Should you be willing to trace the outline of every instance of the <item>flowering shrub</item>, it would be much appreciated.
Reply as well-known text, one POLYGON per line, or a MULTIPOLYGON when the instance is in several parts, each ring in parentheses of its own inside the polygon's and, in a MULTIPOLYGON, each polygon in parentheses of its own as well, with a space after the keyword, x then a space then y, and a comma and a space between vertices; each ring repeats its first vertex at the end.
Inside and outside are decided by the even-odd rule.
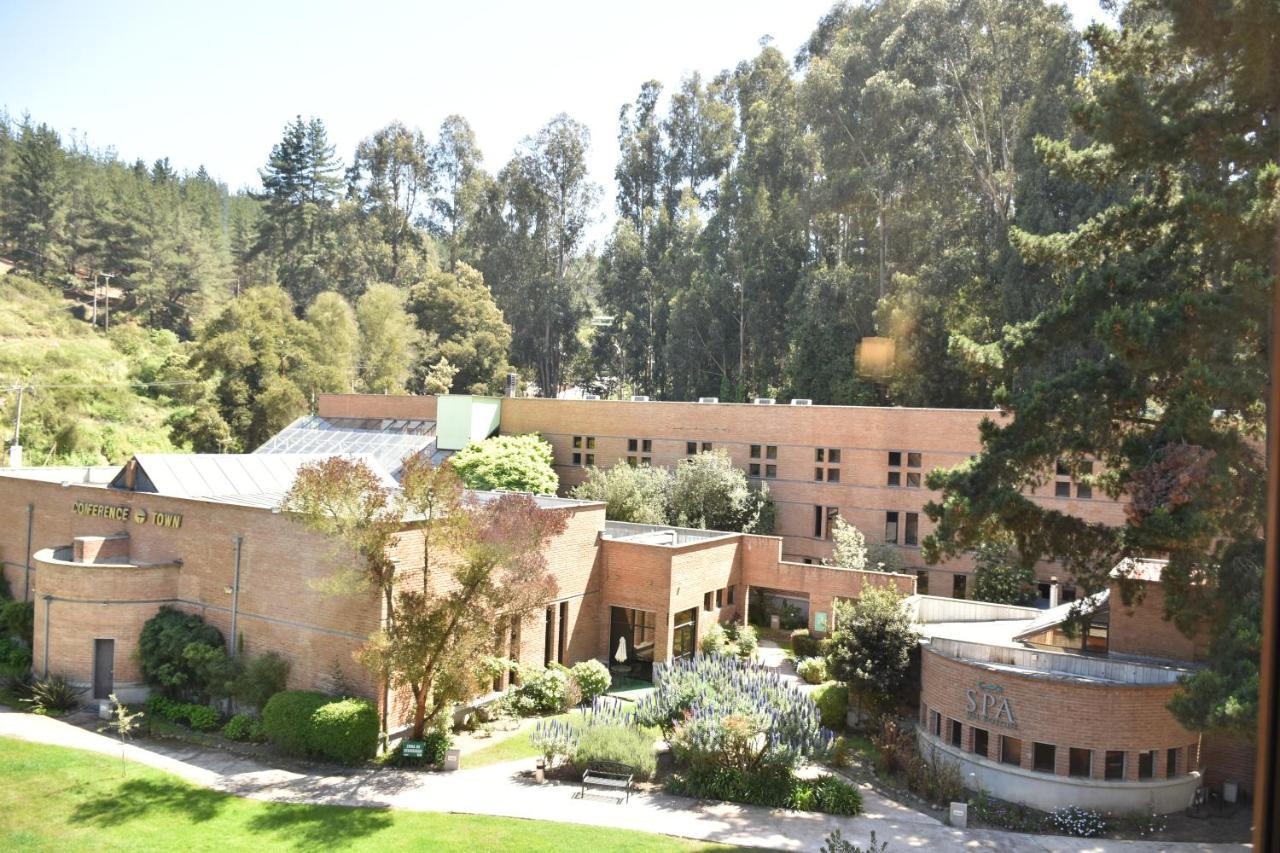
POLYGON ((725 656, 698 655, 654 667, 655 691, 637 704, 636 713, 641 724, 657 726, 667 733, 676 759, 691 766, 715 766, 752 770, 768 765, 790 768, 802 757, 828 750, 833 741, 832 732, 822 729, 816 704, 773 670, 725 656))
POLYGON ((706 632, 700 644, 700 651, 707 655, 724 655, 750 661, 758 646, 757 629, 748 625, 744 626, 733 621, 714 625, 706 632))
POLYGON ((1088 838, 1099 837, 1107 831, 1108 825, 1105 816, 1098 812, 1074 806, 1063 807, 1050 813, 1049 822, 1054 829, 1067 835, 1071 836, 1088 838))
POLYGON ((809 657, 801 660, 796 667, 798 675, 808 684, 819 684, 826 680, 827 671, 825 662, 822 658, 814 657, 809 657))
POLYGON ((578 701, 578 688, 568 669, 557 664, 545 669, 526 669, 521 672, 521 685, 513 691, 510 701, 511 711, 520 716, 562 713, 578 701))
POLYGON ((581 701, 592 702, 599 696, 604 694, 611 685, 612 679, 607 667, 598 660, 592 659, 576 663, 570 670, 570 675, 581 696, 581 701))
POLYGON ((653 744, 655 738, 652 730, 646 731, 640 726, 635 712, 627 709, 621 701, 605 697, 597 697, 580 721, 547 720, 536 723, 530 741, 551 767, 571 761, 582 770, 591 761, 616 761, 633 766, 639 779, 651 778, 656 768, 653 744))

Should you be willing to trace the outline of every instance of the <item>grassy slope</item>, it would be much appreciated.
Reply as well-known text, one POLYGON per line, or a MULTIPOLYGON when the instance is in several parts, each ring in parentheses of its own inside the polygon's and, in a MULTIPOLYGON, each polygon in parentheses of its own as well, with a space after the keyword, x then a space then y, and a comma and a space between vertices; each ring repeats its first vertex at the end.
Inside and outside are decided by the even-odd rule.
POLYGON ((727 848, 648 834, 548 822, 485 817, 271 803, 240 798, 196 787, 168 774, 130 763, 123 779, 120 761, 97 754, 0 738, 0 850, 153 850, 216 851, 289 849, 474 851, 489 850, 553 851, 655 851, 722 850, 727 848))
MULTIPOLYGON (((133 453, 173 451, 165 422, 173 407, 163 398, 145 396, 143 390, 110 384, 153 379, 155 369, 180 346, 170 333, 145 331, 133 324, 117 325, 107 334, 72 315, 72 304, 53 289, 12 274, 0 277, 0 389, 19 381, 30 385, 76 383, 90 386, 79 388, 38 388, 23 400, 22 438, 25 464, 113 464, 123 462, 133 453)), ((10 438, 17 395, 0 390, 0 434, 10 438)))

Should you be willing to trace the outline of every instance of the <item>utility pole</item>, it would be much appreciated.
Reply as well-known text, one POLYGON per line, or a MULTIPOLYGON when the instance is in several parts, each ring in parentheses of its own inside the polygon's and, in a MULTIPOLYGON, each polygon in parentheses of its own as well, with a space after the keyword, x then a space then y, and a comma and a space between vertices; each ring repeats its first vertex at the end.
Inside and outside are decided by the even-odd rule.
POLYGON ((21 467, 20 425, 21 421, 23 397, 26 386, 19 384, 9 389, 18 391, 13 439, 9 453, 9 467, 21 467))
POLYGON ((99 285, 100 273, 96 272, 95 271, 94 278, 93 302, 91 324, 96 326, 99 290, 100 284, 99 285))
POLYGON ((101 273, 106 280, 104 291, 104 309, 105 313, 104 318, 104 331, 109 331, 109 301, 110 297, 109 288, 110 279, 115 276, 113 274, 101 273))

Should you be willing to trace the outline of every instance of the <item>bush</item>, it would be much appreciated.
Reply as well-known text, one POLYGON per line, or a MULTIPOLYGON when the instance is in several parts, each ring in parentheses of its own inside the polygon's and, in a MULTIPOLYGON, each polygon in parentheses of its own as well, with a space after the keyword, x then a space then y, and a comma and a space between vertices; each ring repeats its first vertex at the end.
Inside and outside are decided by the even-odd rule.
POLYGON ((729 641, 724 627, 719 624, 715 624, 705 633, 699 645, 699 650, 704 654, 710 655, 725 654, 729 641))
POLYGON ((726 655, 744 660, 751 660, 758 646, 756 630, 750 626, 742 626, 734 621, 713 625, 705 634, 700 644, 700 651, 708 655, 726 655))
POLYGON ((224 647, 224 637, 218 629, 206 623, 199 616, 183 613, 165 605, 158 613, 144 624, 139 640, 138 655, 144 682, 174 699, 205 699, 209 697, 208 670, 214 661, 207 649, 193 649, 191 655, 186 654, 188 647, 194 645, 221 651, 224 647))
POLYGON ((0 606, 0 637, 7 635, 18 641, 30 649, 33 644, 34 620, 34 602, 9 601, 0 606))
POLYGON ((0 685, 8 686, 24 677, 30 673, 32 661, 31 650, 11 638, 0 638, 0 685))
POLYGON ((833 776, 825 776, 812 780, 800 780, 794 785, 790 807, 797 810, 816 811, 830 814, 850 816, 859 814, 862 810, 862 799, 859 791, 853 786, 833 776))
POLYGON ((184 707, 185 716, 191 728, 197 731, 211 731, 217 728, 221 718, 220 713, 214 708, 205 705, 189 704, 184 707))
POLYGON ((309 749, 309 738, 312 714, 331 700, 319 692, 295 690, 278 692, 263 707, 262 727, 268 739, 286 753, 299 756, 306 755, 309 749))
POLYGON ((862 809, 862 799, 859 791, 850 784, 831 776, 810 780, 796 779, 789 769, 774 767, 755 772, 723 767, 696 769, 672 778, 666 787, 672 793, 708 800, 717 800, 768 807, 822 812, 841 815, 858 815, 862 809))
POLYGON ((377 710, 371 702, 363 699, 348 698, 328 702, 315 709, 311 715, 306 739, 309 752, 345 764, 354 765, 373 757, 377 749, 379 726, 377 710))
POLYGON ((656 769, 656 758, 654 748, 654 737, 638 727, 623 725, 593 725, 586 728, 579 736, 572 760, 576 770, 582 772, 593 761, 611 761, 623 763, 634 768, 636 779, 646 781, 652 778, 656 769))
POLYGON ((233 716, 223 727, 221 731, 222 736, 230 740, 239 741, 251 741, 259 739, 254 736, 262 731, 258 720, 248 713, 240 713, 233 716))
MULTIPOLYGON (((827 675, 825 661, 818 657, 808 657, 801 660, 796 666, 797 673, 807 684, 819 684, 826 680, 827 675)), ((835 726, 827 726, 833 728, 835 726)))
POLYGON ((943 803, 960 800, 963 796, 963 780, 959 764, 940 755, 936 749, 931 749, 928 757, 916 752, 910 756, 906 769, 906 781, 909 789, 934 803, 943 803))
POLYGON ((813 637, 808 629, 799 629, 791 631, 790 638, 791 649, 797 658, 805 658, 817 656, 819 652, 818 641, 813 637))
POLYGON ((151 715, 176 724, 184 724, 198 731, 209 731, 217 727, 221 717, 217 710, 208 706, 194 703, 181 703, 168 698, 160 694, 153 694, 145 703, 146 710, 151 715))
POLYGON ((570 670, 571 679, 577 687, 582 702, 591 702, 597 697, 607 692, 612 682, 611 675, 607 667, 598 660, 592 659, 577 663, 570 670))
POLYGON ((448 749, 452 746, 452 738, 447 732, 440 730, 434 730, 426 733, 424 737, 424 755, 423 760, 430 765, 443 766, 446 758, 448 749))
POLYGON ((893 717, 886 716, 881 720, 878 733, 872 736, 871 740, 877 751, 877 769, 883 773, 895 775, 905 772, 917 750, 917 743, 914 730, 893 717))
POLYGON ((758 647, 757 629, 749 625, 741 625, 735 622, 729 622, 726 627, 726 632, 729 638, 737 647, 737 655, 740 659, 749 660, 753 657, 758 647))
POLYGON ((58 675, 36 680, 31 684, 30 697, 20 700, 30 706, 33 713, 49 715, 58 715, 74 709, 79 705, 79 697, 87 690, 72 686, 63 676, 58 675))
POLYGON ((832 731, 843 731, 846 726, 848 706, 848 688, 836 682, 829 682, 819 687, 812 693, 812 697, 818 708, 821 724, 832 731))
POLYGON ((571 704, 576 704, 575 700, 577 692, 568 670, 561 666, 554 665, 542 670, 530 669, 523 672, 521 677, 522 683, 516 690, 511 705, 513 711, 522 716, 563 713, 571 704))
POLYGON ((271 652, 250 659, 236 678, 232 688, 231 694, 235 700, 243 705, 250 706, 261 711, 272 696, 285 689, 290 668, 289 662, 277 654, 271 652))

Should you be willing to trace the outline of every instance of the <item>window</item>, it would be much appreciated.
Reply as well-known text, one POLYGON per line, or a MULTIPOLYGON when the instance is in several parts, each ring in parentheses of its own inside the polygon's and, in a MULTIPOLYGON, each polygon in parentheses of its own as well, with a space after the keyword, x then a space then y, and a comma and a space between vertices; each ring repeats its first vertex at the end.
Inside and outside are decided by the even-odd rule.
POLYGON ((1174 778, 1177 774, 1179 748, 1170 748, 1166 750, 1166 778, 1174 778))
POLYGON ((916 570, 917 585, 916 590, 917 594, 925 595, 928 594, 929 582, 929 574, 928 570, 916 570))
POLYGON ((1000 762, 1011 765, 1020 766, 1021 762, 1022 740, 1008 736, 1001 736, 1001 749, 1000 762))
POLYGON ((820 463, 825 461, 825 448, 815 448, 815 461, 820 463))
POLYGON ((586 436, 586 447, 589 449, 594 449, 596 445, 596 440, 594 436, 586 436))
POLYGON ((988 756, 989 742, 989 736, 987 730, 978 728, 972 728, 972 752, 984 758, 988 756))
POLYGON ((841 451, 837 448, 832 448, 827 450, 827 455, 829 464, 840 464, 841 460, 841 451))
POLYGON ((906 486, 909 488, 921 488, 921 475, 917 472, 908 472, 906 478, 906 486))
POLYGON ((582 459, 582 455, 579 451, 572 454, 572 464, 576 466, 580 466, 582 459))
POLYGON ((641 446, 642 452, 647 453, 652 453, 652 439, 642 439, 641 446))
POLYGON ((580 449, 583 445, 583 436, 574 436, 572 440, 572 444, 575 449, 580 449))
POLYGON ((1122 780, 1124 777, 1125 761, 1125 753, 1122 751, 1106 751, 1105 755, 1104 772, 1104 778, 1107 780, 1122 780))
POLYGON ((1070 497, 1071 493, 1070 489, 1071 485, 1069 481, 1055 481, 1055 497, 1070 497))
POLYGON ((1087 778, 1092 777, 1092 751, 1088 749, 1071 747, 1069 751, 1069 776, 1087 778))
POLYGON ((814 527, 813 536, 816 538, 821 538, 823 534, 824 508, 819 505, 814 505, 814 527))
POLYGON ((614 606, 610 608, 610 662, 625 666, 631 676, 643 678, 651 678, 656 632, 656 616, 654 612, 614 606), (620 651, 625 658, 625 663, 618 661, 620 651))
POLYGON ((555 609, 553 605, 549 605, 545 608, 544 621, 544 665, 550 665, 554 660, 554 641, 555 633, 554 629, 555 609))
POLYGON ((640 461, 642 465, 648 466, 652 466, 652 458, 648 456, 643 456, 640 461))
MULTIPOLYGON (((1108 644, 1109 624, 1104 621, 1093 621, 1089 626, 1087 633, 1084 638, 1084 651, 1105 654, 1108 650, 1108 644)), ((1109 618, 1109 615, 1103 617, 1109 618)))
POLYGON ((686 455, 695 455, 697 452, 697 442, 689 441, 686 444, 686 455))
POLYGON ((834 523, 835 518, 839 515, 839 507, 826 507, 826 525, 825 538, 830 539, 832 538, 834 523))
POLYGON ((633 453, 637 451, 639 443, 637 439, 632 438, 628 440, 628 451, 633 453))
POLYGON ((777 474, 777 469, 776 465, 766 464, 765 469, 765 478, 768 479, 776 478, 777 474))
POLYGON ((750 463, 748 473, 749 477, 757 478, 761 476, 761 465, 758 463, 750 463))
POLYGON ((1062 460, 1056 460, 1055 473, 1058 476, 1070 476, 1071 474, 1070 470, 1066 462, 1062 460))
POLYGON ((724 589, 717 589, 715 592, 715 604, 716 608, 720 608, 724 606, 724 589))
POLYGON ((967 574, 953 574, 953 586, 952 597, 956 599, 965 599, 967 596, 967 574))
POLYGON ((1033 742, 1033 769, 1040 772, 1054 773, 1056 768, 1056 745, 1037 742, 1033 742))
POLYGON ((922 454, 918 452, 908 452, 907 457, 907 467, 914 468, 920 468, 922 464, 922 454))
POLYGON ((697 607, 678 612, 674 618, 674 627, 672 645, 672 656, 676 659, 691 657, 696 649, 696 631, 697 607))
POLYGON ((729 586, 727 589, 727 604, 731 606, 734 605, 735 599, 735 587, 729 586))
POLYGON ((755 459, 761 458, 762 446, 757 444, 752 444, 754 445, 750 445, 750 458, 755 459))
POLYGON ((558 645, 557 661, 563 665, 567 662, 568 652, 568 638, 569 604, 566 600, 559 603, 558 645))
POLYGON ((901 467, 902 461, 902 453, 899 451, 888 451, 888 463, 889 467, 901 467))
POLYGON ((942 717, 937 711, 931 712, 933 724, 932 725, 933 734, 940 738, 942 733, 942 717))
POLYGON ((1076 497, 1079 499, 1091 499, 1092 495, 1091 486, 1083 483, 1076 483, 1076 497))
POLYGON ((949 722, 949 741, 951 745, 957 748, 961 748, 963 743, 963 728, 961 722, 952 718, 949 722))
POLYGON ((773 445, 767 445, 765 448, 765 453, 766 459, 775 460, 777 459, 777 446, 773 445))
POLYGON ((815 481, 822 482, 824 479, 824 469, 820 467, 816 467, 814 470, 814 477, 815 481))
POLYGON ((909 512, 905 514, 904 544, 910 546, 918 545, 919 531, 919 513, 909 512))
POLYGON ((901 474, 897 471, 889 471, 887 477, 887 486, 897 487, 901 485, 901 474))
POLYGON ((594 454, 589 453, 585 455, 585 466, 595 466, 595 458, 594 454))
POLYGON ((705 442, 701 442, 701 446, 700 448, 702 452, 710 452, 713 447, 712 443, 704 441, 705 442))
POLYGON ((1075 601, 1077 596, 1076 586, 1068 584, 1062 587, 1060 598, 1060 601, 1064 603, 1075 601))
POLYGON ((637 467, 638 463, 637 457, 633 455, 630 455, 626 457, 627 464, 631 467, 637 467))
POLYGON ((703 609, 709 612, 712 608, 712 599, 713 593, 709 591, 704 594, 704 598, 703 609))
POLYGON ((829 468, 827 471, 827 482, 832 483, 838 483, 840 480, 840 469, 834 468, 829 468))
POLYGON ((898 540, 898 521, 899 513, 896 511, 887 511, 885 518, 884 542, 887 544, 897 544, 898 540))
POLYGON ((1148 750, 1138 753, 1138 779, 1145 780, 1154 778, 1154 770, 1156 758, 1156 750, 1148 750))

